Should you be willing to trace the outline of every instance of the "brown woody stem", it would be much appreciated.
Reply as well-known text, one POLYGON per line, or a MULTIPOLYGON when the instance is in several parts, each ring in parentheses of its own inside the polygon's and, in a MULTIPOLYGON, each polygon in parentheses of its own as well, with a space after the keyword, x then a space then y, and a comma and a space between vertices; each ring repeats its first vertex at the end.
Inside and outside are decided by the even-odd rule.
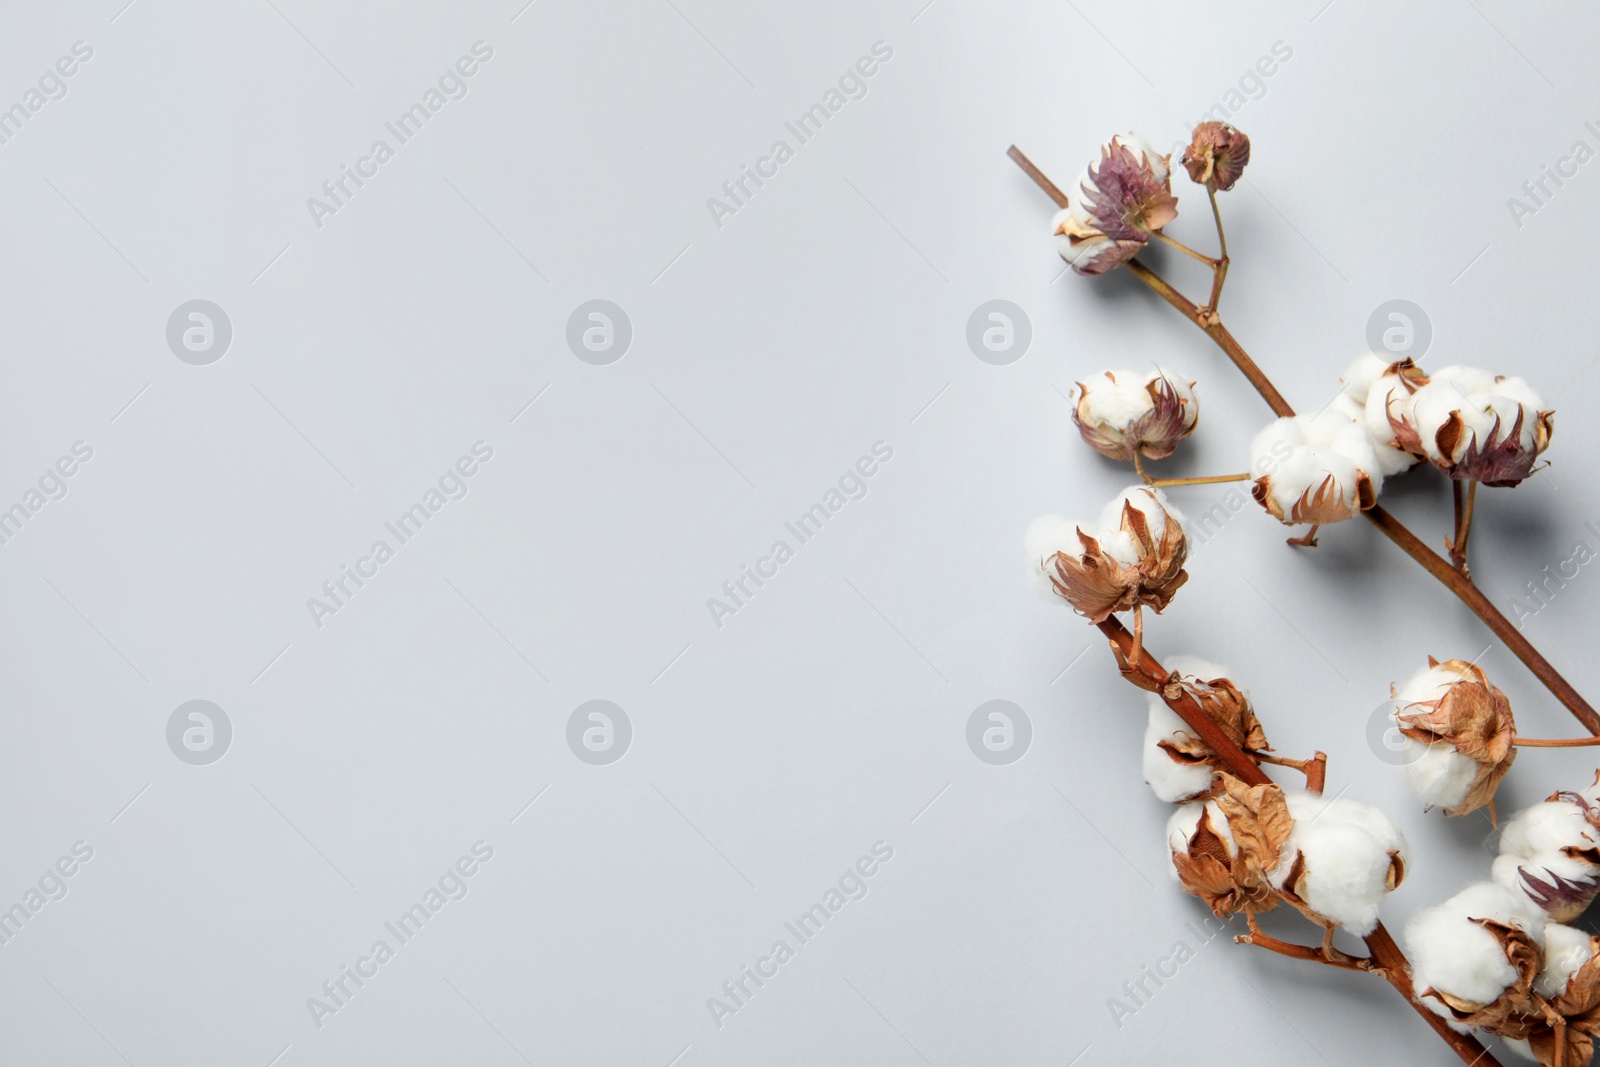
POLYGON ((1208 181, 1206 187, 1219 241, 1220 255, 1214 268, 1213 287, 1205 311, 1209 312, 1208 318, 1215 319, 1220 301, 1220 297, 1226 278, 1230 262, 1227 250, 1225 233, 1218 203, 1216 197, 1216 189, 1213 181, 1208 181))
POLYGON ((1207 321, 1199 308, 1148 267, 1136 260, 1131 260, 1124 265, 1131 273, 1170 303, 1211 337, 1263 397, 1276 414, 1283 416, 1294 415, 1293 410, 1275 387, 1219 320, 1207 321))
POLYGON ((1470 581, 1470 575, 1467 563, 1467 544, 1473 517, 1476 490, 1478 483, 1474 480, 1452 479, 1452 486, 1455 517, 1455 535, 1448 543, 1451 561, 1459 572, 1470 581))
POLYGON ((1477 587, 1382 508, 1377 506, 1363 513, 1367 519, 1450 590, 1478 616, 1488 627, 1528 668, 1535 676, 1574 716, 1592 734, 1600 734, 1600 715, 1555 669, 1477 587))
POLYGON ((1289 767, 1305 776, 1307 792, 1320 796, 1325 791, 1327 755, 1319 750, 1310 760, 1297 760, 1253 750, 1248 753, 1257 761, 1274 765, 1289 767))
POLYGON ((1247 473, 1214 476, 1161 479, 1147 479, 1148 484, 1157 488, 1203 485, 1247 481, 1251 476, 1247 473))
POLYGON ((1600 746, 1600 737, 1593 736, 1581 738, 1543 739, 1517 737, 1513 738, 1513 744, 1518 747, 1549 748, 1571 748, 1600 746))
MULTIPOLYGON (((1165 669, 1147 649, 1140 648, 1135 656, 1133 636, 1115 615, 1096 625, 1109 640, 1124 676, 1139 688, 1161 694, 1164 701, 1204 742, 1233 775, 1251 785, 1270 783, 1270 779, 1244 750, 1235 744, 1203 710, 1188 691, 1180 686, 1170 686, 1171 672, 1165 669)), ((1381 923, 1364 939, 1369 953, 1366 967, 1390 983, 1466 1064, 1484 1067, 1500 1067, 1498 1062, 1475 1038, 1452 1031, 1442 1018, 1418 1002, 1411 985, 1409 962, 1381 923)))
POLYGON ((1152 235, 1172 247, 1212 268, 1214 272, 1221 261, 1207 256, 1159 231, 1154 231, 1152 235))
POLYGON ((1236 943, 1256 946, 1291 958, 1349 970, 1366 971, 1371 968, 1370 960, 1363 958, 1351 958, 1340 953, 1336 956, 1320 949, 1280 940, 1267 934, 1260 929, 1253 916, 1247 916, 1251 933, 1234 937, 1236 943))
MULTIPOLYGON (((1559 673, 1493 604, 1458 570, 1432 550, 1380 506, 1363 513, 1386 536, 1453 592, 1526 665, 1531 672, 1592 734, 1600 734, 1600 715, 1559 673)), ((1131 273, 1202 329, 1224 352, 1279 417, 1293 416, 1293 408, 1222 324, 1210 317, 1146 266, 1133 259, 1124 265, 1131 273)), ((1013 145, 1007 154, 1060 205, 1065 206, 1065 195, 1013 145)))

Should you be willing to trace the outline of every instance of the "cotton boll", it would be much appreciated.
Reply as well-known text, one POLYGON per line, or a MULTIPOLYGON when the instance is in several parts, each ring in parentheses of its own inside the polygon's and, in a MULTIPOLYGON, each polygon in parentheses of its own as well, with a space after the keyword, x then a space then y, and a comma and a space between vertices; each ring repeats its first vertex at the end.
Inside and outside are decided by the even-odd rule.
POLYGON ((1436 373, 1414 396, 1404 421, 1407 429, 1403 445, 1457 478, 1498 486, 1517 485, 1531 473, 1534 463, 1549 445, 1553 413, 1544 409, 1537 393, 1520 378, 1495 376, 1475 368, 1447 367, 1436 373))
MULTIPOLYGON (((1474 920, 1487 919, 1519 928, 1541 945, 1546 923, 1543 916, 1525 896, 1490 881, 1471 885, 1449 899, 1416 915, 1406 927, 1405 940, 1412 967, 1413 983, 1420 995, 1431 989, 1475 1006, 1491 1003, 1517 980, 1517 974, 1497 939, 1474 920)), ((1422 995, 1422 1002, 1446 1019, 1453 1019, 1447 1007, 1432 996, 1422 995)))
MULTIPOLYGON (((1410 761, 1402 767, 1407 786, 1427 806, 1453 807, 1463 802, 1477 772, 1478 764, 1447 745, 1423 743, 1403 736, 1402 755, 1410 761)), ((1398 706, 1395 717, 1408 712, 1417 706, 1442 699, 1454 684, 1460 680, 1459 675, 1441 666, 1433 666, 1415 674, 1396 690, 1395 697, 1398 706)))
POLYGON ((1062 602, 1050 578, 1049 560, 1060 550, 1074 555, 1082 550, 1077 534, 1078 525, 1058 515, 1044 515, 1032 521, 1025 534, 1024 547, 1029 579, 1040 592, 1056 602, 1062 602))
POLYGON ((1579 794, 1561 794, 1562 798, 1533 805, 1509 821, 1502 831, 1498 855, 1492 866, 1492 876, 1496 882, 1520 893, 1558 922, 1569 922, 1583 912, 1600 890, 1600 834, 1586 816, 1586 803, 1579 794))
POLYGON ((1125 505, 1129 505, 1144 518, 1150 538, 1158 542, 1166 531, 1169 521, 1180 529, 1186 529, 1185 519, 1161 490, 1143 485, 1126 488, 1108 503, 1101 514, 1097 536, 1105 553, 1125 565, 1131 566, 1137 564, 1141 557, 1140 547, 1130 531, 1126 530, 1123 523, 1125 505))
POLYGON ((1295 824, 1273 874, 1274 885, 1296 894, 1311 911, 1364 937, 1376 926, 1379 908, 1386 893, 1402 878, 1409 848, 1397 827, 1378 809, 1344 798, 1331 799, 1295 792, 1286 797, 1295 824))
POLYGON ((1069 204, 1053 219, 1052 228, 1061 255, 1078 274, 1101 275, 1126 262, 1146 246, 1150 237, 1177 216, 1177 203, 1171 192, 1168 160, 1142 139, 1130 133, 1116 136, 1102 148, 1099 160, 1085 169, 1076 185, 1067 190, 1069 204))
POLYGON ((1515 724, 1509 700, 1476 664, 1461 660, 1430 661, 1428 667, 1417 672, 1401 686, 1392 688, 1397 706, 1391 716, 1406 743, 1403 770, 1409 787, 1427 806, 1443 805, 1448 816, 1458 817, 1492 804, 1498 786, 1516 759, 1515 724))
POLYGON ((1144 515, 1152 538, 1159 538, 1164 531, 1169 516, 1180 526, 1184 525, 1183 516, 1170 502, 1162 490, 1144 485, 1135 485, 1125 489, 1107 504, 1100 517, 1100 529, 1103 534, 1120 529, 1125 505, 1131 504, 1134 509, 1144 515))
POLYGON ((1298 416, 1276 419, 1257 433, 1250 447, 1251 471, 1257 474, 1253 491, 1257 501, 1284 524, 1312 523, 1321 524, 1343 521, 1374 505, 1384 476, 1375 448, 1363 424, 1336 404, 1315 416, 1298 416))
POLYGON ((1158 366, 1144 375, 1130 370, 1111 370, 1088 376, 1074 385, 1072 418, 1084 441, 1109 458, 1126 461, 1133 459, 1136 453, 1152 460, 1169 456, 1197 424, 1199 407, 1191 382, 1158 366))
POLYGON ((1107 506, 1093 535, 1080 526, 1076 529, 1077 547, 1062 551, 1049 562, 1050 577, 1057 592, 1090 622, 1100 623, 1114 613, 1146 607, 1161 613, 1188 578, 1184 566, 1187 556, 1187 539, 1181 514, 1171 507, 1159 490, 1141 485, 1126 489, 1107 506))

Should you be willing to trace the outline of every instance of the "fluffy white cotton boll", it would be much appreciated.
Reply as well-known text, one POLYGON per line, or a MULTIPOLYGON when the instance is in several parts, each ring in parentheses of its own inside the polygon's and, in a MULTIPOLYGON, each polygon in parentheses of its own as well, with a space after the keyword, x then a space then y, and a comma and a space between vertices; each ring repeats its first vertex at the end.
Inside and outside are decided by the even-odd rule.
POLYGON ((1320 797, 1305 793, 1290 793, 1285 797, 1295 824, 1272 877, 1275 887, 1282 888, 1293 869, 1296 853, 1302 858, 1300 879, 1290 887, 1313 911, 1361 936, 1368 935, 1377 924, 1380 905, 1390 886, 1397 860, 1402 875, 1409 851, 1402 833, 1379 809, 1348 799, 1320 797))
POLYGON ((1085 442, 1109 458, 1126 461, 1138 454, 1155 460, 1169 456, 1196 426, 1200 407, 1191 382, 1158 366, 1146 373, 1124 370, 1109 370, 1085 378, 1074 384, 1072 418, 1085 442))
MULTIPOLYGON (((1492 882, 1472 884, 1444 902, 1418 913, 1405 928, 1405 939, 1415 987, 1420 993, 1431 988, 1470 1004, 1483 1005, 1495 1001, 1518 977, 1497 939, 1474 920, 1487 919, 1520 928, 1541 945, 1546 921, 1526 896, 1492 882)), ((1454 1021, 1447 1007, 1429 995, 1421 1001, 1441 1016, 1454 1021)))
POLYGON ((1077 535, 1078 524, 1058 515, 1044 515, 1032 521, 1025 534, 1024 541, 1025 558, 1030 582, 1043 594, 1055 601, 1066 603, 1057 594, 1051 581, 1049 561, 1057 552, 1064 551, 1075 556, 1083 550, 1077 535))
MULTIPOLYGON (((1409 790, 1427 806, 1453 808, 1462 803, 1478 774, 1478 763, 1447 744, 1426 744, 1402 735, 1401 755, 1408 760, 1401 768, 1409 790)), ((1393 716, 1398 725, 1397 716, 1420 713, 1429 709, 1416 706, 1442 699, 1452 686, 1462 680, 1461 675, 1441 665, 1435 665, 1418 672, 1395 690, 1397 709, 1393 716)))
POLYGON ((1371 506, 1382 486, 1383 472, 1377 453, 1364 425, 1334 405, 1315 416, 1282 417, 1265 426, 1253 439, 1250 450, 1251 471, 1256 475, 1256 496, 1269 512, 1285 523, 1331 523, 1350 518, 1371 506))
POLYGON ((1583 930, 1558 923, 1548 923, 1545 928, 1543 965, 1534 985, 1535 992, 1547 998, 1557 997, 1565 991, 1572 976, 1594 956, 1592 936, 1583 930))
POLYGON ((1126 488, 1108 503, 1101 514, 1097 536, 1105 553, 1125 565, 1132 566, 1140 560, 1140 548, 1133 536, 1122 528, 1124 506, 1129 505, 1144 516, 1151 541, 1159 541, 1170 520, 1181 529, 1187 529, 1184 517, 1167 499, 1163 491, 1148 486, 1140 485, 1126 488))
POLYGON ((1585 910, 1600 888, 1600 833, 1586 818, 1584 805, 1564 798, 1536 804, 1515 816, 1502 830, 1498 855, 1491 868, 1494 881, 1519 892, 1559 922, 1571 921, 1585 910))
MULTIPOLYGON (((1211 789, 1214 771, 1208 762, 1187 762, 1173 759, 1168 750, 1161 747, 1162 742, 1182 745, 1199 739, 1188 725, 1157 694, 1148 694, 1148 718, 1142 754, 1142 764, 1145 780, 1159 799, 1170 802, 1184 802, 1211 789)), ((1179 655, 1167 660, 1167 667, 1183 676, 1208 680, 1229 677, 1227 669, 1217 664, 1195 657, 1179 655)))
POLYGON ((1524 453, 1537 454, 1548 444, 1549 426, 1540 416, 1543 401, 1521 377, 1497 377, 1476 368, 1448 367, 1437 372, 1412 398, 1410 424, 1415 427, 1424 453, 1434 463, 1448 468, 1462 460, 1475 444, 1481 450, 1493 439, 1505 440, 1521 420, 1517 444, 1524 453), (1438 441, 1438 431, 1454 418, 1460 420, 1462 430, 1446 453, 1438 441))

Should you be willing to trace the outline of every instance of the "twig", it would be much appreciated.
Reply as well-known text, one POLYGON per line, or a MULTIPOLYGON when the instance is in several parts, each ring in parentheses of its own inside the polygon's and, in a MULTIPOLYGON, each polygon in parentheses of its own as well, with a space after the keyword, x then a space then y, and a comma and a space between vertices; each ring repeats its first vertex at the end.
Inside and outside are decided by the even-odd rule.
MULTIPOLYGON (((1600 735, 1600 714, 1583 698, 1493 604, 1464 575, 1380 506, 1375 506, 1363 513, 1380 531, 1427 570, 1473 611, 1590 733, 1600 735)), ((1124 264, 1129 271, 1198 326, 1224 351, 1275 413, 1281 417, 1293 416, 1294 410, 1219 320, 1207 322, 1198 307, 1136 259, 1124 264)), ((1007 154, 1052 197, 1061 195, 1058 189, 1013 145, 1007 154)))
POLYGON ((1520 736, 1513 739, 1513 744, 1518 747, 1543 748, 1571 748, 1600 746, 1600 737, 1593 736, 1581 738, 1550 739, 1525 738, 1520 736))
MULTIPOLYGON (((1141 648, 1135 657, 1133 636, 1117 617, 1112 616, 1096 625, 1111 642, 1112 651, 1125 678, 1143 690, 1160 693, 1165 702, 1207 745, 1229 772, 1251 786, 1272 782, 1251 757, 1213 722, 1186 688, 1168 684, 1172 676, 1147 649, 1141 648)), ((1417 1001, 1409 976, 1409 962, 1381 922, 1365 939, 1369 955, 1367 969, 1388 981, 1466 1064, 1484 1067, 1500 1067, 1498 1062, 1476 1039, 1452 1030, 1442 1018, 1417 1001)))
POLYGON ((1153 231, 1153 235, 1170 246, 1210 267, 1215 271, 1220 261, 1211 257, 1207 256, 1172 238, 1160 231, 1153 231))
POLYGON ((1257 761, 1274 765, 1284 766, 1300 772, 1305 778, 1307 791, 1315 795, 1320 795, 1325 791, 1327 755, 1319 750, 1312 759, 1298 760, 1253 750, 1248 753, 1257 761))
POLYGON ((1455 515, 1455 535, 1447 543, 1452 563, 1461 574, 1470 581, 1470 574, 1467 562, 1467 545, 1473 517, 1476 490, 1478 485, 1476 480, 1452 479, 1452 491, 1455 515))
POLYGON ((1212 321, 1216 320, 1220 301, 1220 297, 1227 274, 1230 262, 1227 250, 1225 233, 1218 203, 1216 197, 1216 189, 1214 181, 1207 181, 1206 187, 1219 241, 1220 256, 1214 269, 1213 285, 1211 295, 1204 311, 1209 313, 1208 318, 1212 321))
POLYGON ((1229 483, 1251 480, 1248 473, 1202 477, 1173 478, 1163 479, 1146 479, 1149 485, 1156 488, 1162 488, 1229 483))
POLYGON ((1247 915, 1250 933, 1234 937, 1236 943, 1256 946, 1292 958, 1348 970, 1367 971, 1372 969, 1371 959, 1367 958, 1351 958, 1342 953, 1330 954, 1325 948, 1320 949, 1283 941, 1267 934, 1258 927, 1254 915, 1247 915))

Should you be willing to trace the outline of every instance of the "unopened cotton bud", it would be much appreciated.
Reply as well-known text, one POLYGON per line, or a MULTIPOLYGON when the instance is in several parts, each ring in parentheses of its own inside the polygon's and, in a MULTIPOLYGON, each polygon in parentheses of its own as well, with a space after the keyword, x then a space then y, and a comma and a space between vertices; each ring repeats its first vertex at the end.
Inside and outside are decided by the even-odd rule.
POLYGON ((1559 792, 1546 801, 1528 807, 1506 823, 1500 835, 1497 857, 1492 866, 1493 880, 1521 894, 1558 922, 1569 922, 1581 915, 1600 891, 1600 813, 1583 794, 1559 792))
POLYGON ((1539 456, 1548 448, 1553 428, 1553 412, 1543 408, 1541 399, 1522 378, 1499 376, 1473 368, 1454 366, 1437 370, 1411 398, 1408 410, 1390 414, 1398 445, 1431 462, 1455 479, 1478 481, 1490 486, 1515 486, 1530 475, 1539 456))
POLYGON ((1183 151, 1182 162, 1192 180, 1200 184, 1213 183, 1218 191, 1230 190, 1238 181, 1250 159, 1250 143, 1248 137, 1231 125, 1215 121, 1206 121, 1195 127, 1190 145, 1183 151))
POLYGON ((1100 623, 1114 613, 1147 606, 1160 613, 1189 577, 1184 568, 1188 548, 1182 517, 1158 489, 1134 485, 1109 503, 1094 534, 1078 526, 1075 531, 1076 546, 1063 547, 1044 562, 1056 592, 1091 622, 1100 623))
POLYGON ((1073 419, 1084 441, 1109 458, 1128 461, 1137 453, 1149 459, 1163 459, 1175 450, 1179 442, 1194 430, 1198 417, 1198 402, 1193 391, 1194 383, 1158 367, 1146 374, 1122 370, 1097 373, 1075 384, 1073 419))
POLYGON ((1397 706, 1394 715, 1407 759, 1403 769, 1408 786, 1428 807, 1443 806, 1449 816, 1461 816, 1492 803, 1495 791, 1516 757, 1515 726, 1508 698, 1490 683, 1481 668, 1462 660, 1436 661, 1430 657, 1429 666, 1392 691, 1397 706))
POLYGON ((1256 500, 1280 521, 1288 525, 1333 523, 1349 519, 1374 506, 1384 477, 1373 445, 1363 426, 1340 410, 1330 409, 1313 416, 1295 416, 1276 419, 1257 434, 1251 443, 1251 469, 1257 476, 1251 490, 1256 500))
POLYGON ((1069 202, 1051 221, 1061 255, 1078 274, 1100 275, 1128 261, 1143 248, 1152 236, 1177 216, 1176 201, 1170 190, 1169 157, 1158 154, 1148 142, 1134 134, 1115 135, 1102 149, 1099 163, 1088 166, 1069 202))
POLYGON ((1403 834, 1379 809, 1345 798, 1328 798, 1308 793, 1288 793, 1286 802, 1294 824, 1271 882, 1306 915, 1326 926, 1341 926, 1362 937, 1374 930, 1383 898, 1404 880, 1409 850, 1403 834))

